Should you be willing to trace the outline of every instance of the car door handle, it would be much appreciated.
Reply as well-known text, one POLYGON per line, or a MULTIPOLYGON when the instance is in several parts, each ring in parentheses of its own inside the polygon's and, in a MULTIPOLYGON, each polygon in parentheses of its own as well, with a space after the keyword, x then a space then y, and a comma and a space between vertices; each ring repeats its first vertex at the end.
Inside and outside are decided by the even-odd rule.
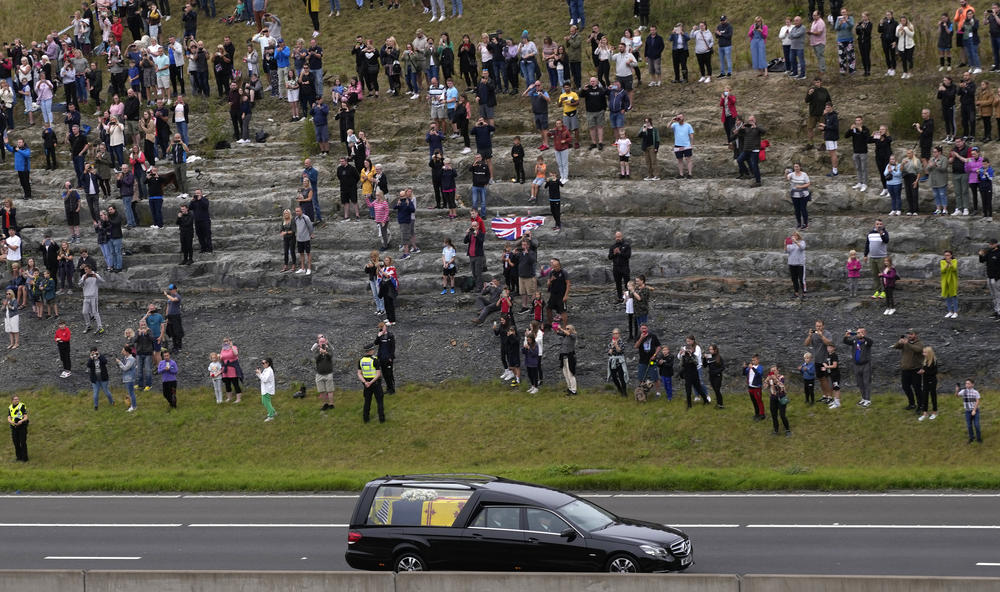
POLYGON ((539 539, 535 537, 530 537, 526 540, 530 543, 538 543, 539 541, 539 539))
POLYGON ((477 539, 482 539, 483 537, 483 535, 479 533, 472 533, 471 536, 472 538, 477 539))

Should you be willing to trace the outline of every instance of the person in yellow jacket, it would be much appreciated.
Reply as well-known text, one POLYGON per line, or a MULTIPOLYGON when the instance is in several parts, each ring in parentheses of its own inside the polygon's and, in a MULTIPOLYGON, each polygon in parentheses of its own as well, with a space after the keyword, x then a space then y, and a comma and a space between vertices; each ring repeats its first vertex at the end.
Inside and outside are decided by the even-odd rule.
POLYGON ((28 415, 27 410, 24 404, 20 402, 19 397, 14 395, 8 409, 8 421, 11 428, 12 438, 16 455, 16 460, 22 462, 28 462, 28 456, 27 447, 28 415))
POLYGON ((384 395, 381 383, 382 374, 378 359, 375 354, 375 344, 370 344, 365 349, 365 355, 359 360, 357 375, 363 386, 364 403, 363 408, 363 421, 367 424, 370 420, 370 413, 372 397, 376 400, 379 422, 384 423, 386 419, 383 405, 384 395))
POLYGON ((954 319, 958 317, 958 262, 954 257, 952 251, 946 250, 940 263, 941 285, 941 296, 945 301, 947 311, 945 317, 954 319))

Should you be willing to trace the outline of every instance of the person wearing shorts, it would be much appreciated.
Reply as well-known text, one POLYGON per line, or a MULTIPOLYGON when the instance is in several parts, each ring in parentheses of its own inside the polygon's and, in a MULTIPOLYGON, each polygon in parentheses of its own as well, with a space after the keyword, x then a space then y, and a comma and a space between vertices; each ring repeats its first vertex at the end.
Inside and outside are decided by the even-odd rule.
POLYGON ((683 178, 685 175, 685 163, 687 171, 686 175, 688 179, 692 178, 693 166, 693 160, 692 139, 694 132, 690 124, 685 122, 684 113, 680 113, 671 120, 670 126, 673 132, 674 138, 674 153, 677 160, 678 168, 678 178, 683 178))
POLYGON ((307 275, 311 275, 311 240, 313 236, 313 224, 311 220, 308 216, 304 215, 301 207, 296 207, 294 217, 296 244, 297 251, 300 256, 301 268, 294 273, 298 274, 303 273, 307 275))
POLYGON ((537 289, 537 278, 533 277, 527 278, 519 277, 518 280, 519 293, 523 295, 527 295, 530 297, 537 289))
POLYGON ((494 120, 495 116, 495 111, 493 106, 485 105, 481 103, 479 105, 479 111, 480 117, 488 121, 489 122, 494 120))
POLYGON ((574 140, 573 148, 580 148, 580 143, 579 120, 578 111, 580 100, 578 94, 572 90, 570 82, 566 81, 563 85, 563 91, 558 98, 558 103, 562 108, 562 120, 563 126, 573 134, 574 140))
POLYGON ((528 86, 522 95, 530 97, 534 123, 541 136, 541 144, 538 150, 543 151, 548 149, 548 107, 550 99, 549 95, 542 87, 541 81, 536 81, 528 86))
POLYGON ((329 342, 324 336, 320 335, 316 343, 313 345, 312 350, 315 354, 316 371, 315 376, 315 383, 320 399, 324 401, 321 411, 325 411, 334 408, 333 393, 335 388, 333 376, 333 363, 329 342))

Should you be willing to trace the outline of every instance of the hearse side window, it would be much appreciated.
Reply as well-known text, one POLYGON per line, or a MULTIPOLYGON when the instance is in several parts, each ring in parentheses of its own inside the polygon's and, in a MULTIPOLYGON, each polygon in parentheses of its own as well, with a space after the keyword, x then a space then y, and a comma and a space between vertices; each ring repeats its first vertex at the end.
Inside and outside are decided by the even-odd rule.
POLYGON ((532 508, 527 508, 527 528, 529 531, 554 533, 558 534, 571 527, 566 522, 551 512, 547 510, 532 508))
POLYGON ((376 493, 371 506, 367 520, 367 525, 396 526, 437 526, 448 527, 452 526, 465 504, 472 495, 473 490, 439 489, 425 487, 381 486, 376 493))
POLYGON ((486 507, 481 510, 471 525, 471 527, 511 530, 520 530, 520 507, 486 507))

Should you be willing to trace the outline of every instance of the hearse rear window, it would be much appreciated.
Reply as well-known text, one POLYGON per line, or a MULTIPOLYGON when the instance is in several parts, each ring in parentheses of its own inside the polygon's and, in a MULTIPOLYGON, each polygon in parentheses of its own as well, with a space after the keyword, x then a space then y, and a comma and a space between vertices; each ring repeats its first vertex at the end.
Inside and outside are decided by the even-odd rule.
POLYGON ((398 526, 434 526, 451 527, 473 492, 471 489, 454 489, 423 487, 383 486, 378 489, 372 503, 367 520, 367 525, 398 526))

